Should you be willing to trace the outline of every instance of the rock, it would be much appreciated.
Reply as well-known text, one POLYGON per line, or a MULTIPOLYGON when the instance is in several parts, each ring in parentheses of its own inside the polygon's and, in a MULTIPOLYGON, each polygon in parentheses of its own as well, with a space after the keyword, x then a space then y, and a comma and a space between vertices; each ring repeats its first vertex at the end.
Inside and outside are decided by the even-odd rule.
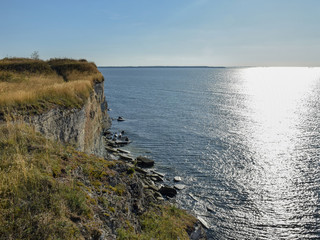
POLYGON ((124 141, 120 140, 116 140, 115 143, 117 145, 125 145, 131 143, 131 141, 128 141, 130 140, 126 137, 124 141))
POLYGON ((104 82, 93 84, 94 90, 86 100, 84 105, 80 108, 73 108, 71 109, 63 107, 56 107, 42 113, 29 115, 29 113, 20 119, 26 122, 34 127, 36 131, 41 133, 50 139, 59 141, 63 143, 71 143, 75 145, 78 150, 90 154, 94 154, 103 157, 105 156, 105 143, 103 133, 104 130, 110 128, 111 124, 110 118, 106 111, 106 105, 104 93, 104 82))
POLYGON ((114 160, 118 160, 118 157, 112 154, 109 154, 110 159, 114 160))
POLYGON ((144 168, 149 168, 154 166, 154 160, 152 160, 148 158, 140 156, 136 158, 137 162, 137 166, 144 168))
POLYGON ((175 184, 174 187, 175 188, 178 190, 183 190, 186 186, 182 184, 175 184))
POLYGON ((120 158, 127 161, 134 161, 134 159, 130 156, 126 154, 119 154, 120 158))
POLYGON ((158 192, 159 190, 160 189, 156 186, 154 185, 150 185, 149 184, 148 189, 154 190, 152 191, 158 192))
POLYGON ((207 206, 207 210, 210 212, 215 212, 213 208, 211 206, 207 206))
POLYGON ((200 200, 196 197, 191 193, 189 193, 189 196, 193 199, 198 202, 200 200))
POLYGON ((152 170, 153 173, 163 178, 165 175, 165 174, 158 172, 154 170, 152 170))
POLYGON ((197 222, 194 230, 190 235, 190 240, 205 240, 207 239, 206 234, 203 228, 199 222, 197 222))
POLYGON ((162 186, 159 191, 162 195, 170 197, 175 197, 177 193, 176 189, 169 186, 162 186))
POLYGON ((109 152, 118 152, 118 149, 117 148, 113 148, 109 146, 106 146, 105 149, 109 152))
POLYGON ((139 167, 136 167, 135 170, 139 173, 146 175, 149 173, 145 170, 139 167))
POLYGON ((114 141, 106 139, 107 140, 105 140, 108 146, 112 147, 116 147, 116 143, 114 141))
POLYGON ((155 198, 159 201, 164 201, 165 200, 161 195, 161 197, 157 197, 155 198))
POLYGON ((180 182, 182 180, 181 177, 177 176, 175 177, 174 178, 175 183, 176 182, 180 182))
POLYGON ((163 178, 156 174, 151 174, 149 175, 150 174, 146 175, 151 178, 154 182, 163 182, 163 178))
POLYGON ((154 197, 157 198, 159 197, 160 199, 160 197, 163 198, 161 194, 157 191, 154 192, 154 197))
POLYGON ((200 216, 197 217, 197 218, 202 225, 207 229, 209 229, 209 224, 200 216))
POLYGON ((118 148, 120 149, 117 149, 118 152, 127 154, 131 154, 131 152, 123 149, 118 148))
POLYGON ((117 119, 117 121, 124 121, 126 120, 122 117, 120 115, 117 119))

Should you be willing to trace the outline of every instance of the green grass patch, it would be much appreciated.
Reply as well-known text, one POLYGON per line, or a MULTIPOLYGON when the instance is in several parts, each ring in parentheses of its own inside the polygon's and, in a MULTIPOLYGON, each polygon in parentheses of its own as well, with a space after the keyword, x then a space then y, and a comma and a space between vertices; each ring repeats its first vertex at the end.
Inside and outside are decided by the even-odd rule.
POLYGON ((94 239, 99 236, 100 230, 111 221, 118 220, 118 239, 188 239, 188 232, 193 226, 196 219, 184 211, 169 205, 153 206, 140 216, 136 215, 142 228, 142 232, 135 232, 135 225, 138 221, 126 214, 133 209, 133 199, 131 198, 130 185, 134 179, 126 174, 127 170, 121 163, 110 161, 77 151, 71 146, 48 140, 25 124, 9 123, 0 127, 0 239, 94 239), (114 169, 121 169, 117 173, 114 169))
MULTIPOLYGON (((74 171, 79 168, 85 168, 89 166, 94 166, 105 167, 104 171, 111 171, 106 168, 105 160, 78 152, 70 146, 64 146, 58 143, 46 139, 29 127, 23 124, 8 124, 0 127, 0 235, 2 239, 81 239, 84 234, 77 222, 90 223, 93 221, 93 210, 98 201, 88 197, 88 188, 84 183, 74 179, 74 171)), ((85 233, 95 232, 91 229, 87 229, 85 233)), ((87 224, 92 226, 98 224, 87 224)))
POLYGON ((135 232, 133 228, 129 224, 127 227, 118 229, 118 240, 140 240, 159 239, 163 240, 182 239, 190 239, 188 234, 192 229, 196 221, 196 219, 185 211, 178 208, 174 206, 168 205, 158 205, 153 207, 141 216, 140 220, 142 227, 142 231, 139 233, 135 232))

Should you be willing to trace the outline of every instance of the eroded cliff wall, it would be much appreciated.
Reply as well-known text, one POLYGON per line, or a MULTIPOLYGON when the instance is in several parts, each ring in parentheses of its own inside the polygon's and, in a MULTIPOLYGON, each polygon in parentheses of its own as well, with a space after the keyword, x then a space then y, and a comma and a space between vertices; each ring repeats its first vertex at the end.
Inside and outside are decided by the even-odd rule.
POLYGON ((44 134, 48 138, 60 141, 65 143, 67 142, 75 145, 78 150, 83 151, 89 154, 94 154, 100 156, 105 156, 105 149, 104 145, 103 132, 110 128, 111 122, 107 112, 107 102, 105 101, 104 90, 104 82, 99 83, 95 83, 91 94, 84 106, 80 109, 72 109, 56 108, 42 114, 32 116, 25 119, 25 120, 34 126, 36 130, 44 134))

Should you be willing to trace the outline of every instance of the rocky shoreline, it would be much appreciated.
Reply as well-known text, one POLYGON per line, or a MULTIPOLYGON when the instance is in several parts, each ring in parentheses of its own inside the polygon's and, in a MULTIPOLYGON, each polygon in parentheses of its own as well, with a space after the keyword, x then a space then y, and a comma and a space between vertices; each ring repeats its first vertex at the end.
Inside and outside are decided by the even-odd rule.
MULTIPOLYGON (((170 186, 164 183, 165 173, 161 173, 157 171, 153 168, 155 163, 155 161, 151 159, 144 156, 133 157, 130 152, 121 148, 131 142, 129 141, 123 143, 122 139, 128 140, 128 137, 123 135, 125 131, 121 131, 120 140, 119 142, 119 133, 111 133, 110 131, 106 131, 103 135, 105 140, 106 145, 105 149, 107 154, 106 158, 124 162, 128 169, 127 172, 135 173, 138 177, 142 184, 143 190, 150 202, 160 204, 166 201, 175 204, 175 197, 179 191, 185 188, 185 185, 179 183, 182 179, 178 176, 174 177, 173 181, 175 182, 174 186, 170 186)), ((197 218, 197 221, 192 232, 188 233, 191 240, 202 240, 207 239, 205 231, 205 228, 207 228, 207 223, 202 219, 197 218)))

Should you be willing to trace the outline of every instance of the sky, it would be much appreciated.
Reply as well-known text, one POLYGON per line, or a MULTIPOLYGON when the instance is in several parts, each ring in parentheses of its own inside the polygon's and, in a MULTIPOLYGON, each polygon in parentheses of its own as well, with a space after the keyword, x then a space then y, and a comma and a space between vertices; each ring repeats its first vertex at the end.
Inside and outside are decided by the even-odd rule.
POLYGON ((93 61, 99 66, 285 66, 320 66, 320 0, 134 0, 29 0, 0 0, 0 58, 9 57, 30 57, 33 52, 38 51, 41 59, 48 59, 58 57, 65 57, 78 59, 83 58, 93 61))

